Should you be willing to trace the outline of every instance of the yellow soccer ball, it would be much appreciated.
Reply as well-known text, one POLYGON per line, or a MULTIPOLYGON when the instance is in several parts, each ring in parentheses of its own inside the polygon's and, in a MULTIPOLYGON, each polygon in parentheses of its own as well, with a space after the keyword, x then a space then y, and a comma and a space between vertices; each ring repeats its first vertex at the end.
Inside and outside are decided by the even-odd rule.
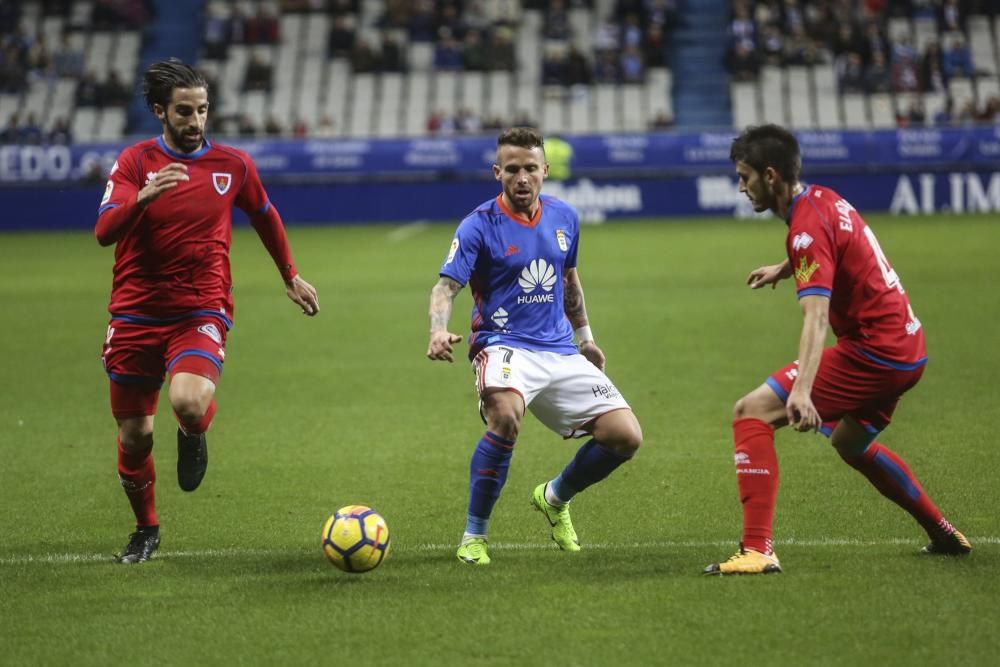
POLYGON ((351 573, 360 573, 369 571, 377 567, 389 553, 390 537, 387 525, 383 517, 370 507, 362 505, 349 505, 340 509, 325 522, 322 533, 322 546, 325 556, 340 570, 351 573))

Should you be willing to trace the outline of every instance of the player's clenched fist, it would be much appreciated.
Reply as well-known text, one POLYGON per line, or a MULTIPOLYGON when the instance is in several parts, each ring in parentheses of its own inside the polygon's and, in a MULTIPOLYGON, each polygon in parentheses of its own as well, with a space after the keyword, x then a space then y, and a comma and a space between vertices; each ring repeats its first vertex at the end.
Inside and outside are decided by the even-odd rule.
POLYGON ((462 336, 456 335, 444 330, 439 330, 431 333, 430 343, 427 352, 427 357, 432 360, 445 360, 449 362, 453 362, 453 345, 462 341, 462 336))

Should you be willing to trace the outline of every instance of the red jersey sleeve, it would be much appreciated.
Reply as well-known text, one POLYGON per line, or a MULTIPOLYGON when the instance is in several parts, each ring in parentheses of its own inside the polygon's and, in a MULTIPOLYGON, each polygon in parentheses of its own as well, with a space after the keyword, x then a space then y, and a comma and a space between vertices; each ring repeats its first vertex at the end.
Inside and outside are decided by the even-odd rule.
POLYGON ((252 218, 256 215, 264 213, 268 202, 268 198, 260 179, 256 166, 248 155, 240 153, 246 169, 245 179, 237 195, 235 202, 237 206, 252 218))
POLYGON ((95 232, 98 242, 104 247, 120 240, 136 221, 140 219, 145 209, 140 208, 136 202, 138 192, 143 186, 141 168, 136 152, 130 148, 121 153, 111 170, 99 208, 95 232))
POLYGON ((283 223, 275 207, 269 202, 255 166, 249 156, 244 156, 247 169, 246 180, 237 196, 236 203, 250 218, 251 223, 272 258, 282 277, 286 282, 295 277, 298 273, 294 264, 283 223))
POLYGON ((786 242, 788 256, 791 264, 799 298, 810 295, 820 295, 831 298, 836 267, 835 260, 837 255, 833 230, 828 219, 817 204, 810 198, 811 192, 807 191, 796 201, 786 242))

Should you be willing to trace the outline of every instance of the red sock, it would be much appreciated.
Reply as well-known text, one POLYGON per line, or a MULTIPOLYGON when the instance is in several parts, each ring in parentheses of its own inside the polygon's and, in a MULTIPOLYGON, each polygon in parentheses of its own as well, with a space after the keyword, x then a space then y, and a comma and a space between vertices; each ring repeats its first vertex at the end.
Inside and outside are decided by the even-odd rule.
POLYGON ((738 487, 743 508, 744 524, 742 541, 745 548, 768 554, 773 552, 772 540, 773 520, 779 481, 779 469, 774 443, 774 428, 764 421, 754 418, 742 418, 734 421, 735 459, 738 487))
POLYGON ((129 452, 124 449, 118 440, 118 471, 120 481, 134 513, 136 520, 136 525, 142 527, 159 525, 155 505, 155 482, 156 478, 154 462, 150 449, 129 452))
POLYGON ((175 410, 175 417, 182 430, 189 435, 197 435, 207 432, 211 424, 216 413, 217 407, 216 401, 213 399, 207 409, 200 421, 194 424, 187 424, 181 421, 175 410))
POLYGON ((943 533, 950 534, 955 531, 925 492, 905 462, 895 453, 880 443, 874 441, 861 456, 849 459, 843 458, 846 462, 864 475, 878 491, 911 514, 932 538, 943 533))

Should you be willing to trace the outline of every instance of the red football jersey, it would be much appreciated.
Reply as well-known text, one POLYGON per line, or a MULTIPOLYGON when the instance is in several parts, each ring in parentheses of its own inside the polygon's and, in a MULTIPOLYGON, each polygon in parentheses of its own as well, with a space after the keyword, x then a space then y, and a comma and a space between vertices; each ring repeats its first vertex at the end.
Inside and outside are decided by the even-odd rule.
POLYGON ((134 207, 137 194, 160 169, 173 162, 186 163, 188 180, 165 192, 143 210, 137 212, 124 228, 114 230, 112 240, 117 240, 112 293, 109 309, 112 314, 132 314, 156 317, 170 317, 203 310, 221 311, 227 318, 233 317, 232 284, 229 256, 232 234, 232 206, 238 206, 249 215, 264 213, 270 205, 254 164, 246 153, 234 148, 206 141, 204 146, 194 153, 185 155, 172 151, 159 136, 124 149, 113 167, 98 213, 98 236, 109 233, 101 227, 124 224, 118 220, 102 219, 119 207, 134 207))
POLYGON ((925 342, 920 322, 915 316, 899 278, 880 247, 874 234, 850 203, 829 188, 811 185, 794 198, 789 213, 789 229, 786 244, 800 298, 807 295, 823 295, 830 298, 830 323, 838 339, 851 341, 870 357, 896 367, 907 367, 923 363, 926 358, 925 342))

